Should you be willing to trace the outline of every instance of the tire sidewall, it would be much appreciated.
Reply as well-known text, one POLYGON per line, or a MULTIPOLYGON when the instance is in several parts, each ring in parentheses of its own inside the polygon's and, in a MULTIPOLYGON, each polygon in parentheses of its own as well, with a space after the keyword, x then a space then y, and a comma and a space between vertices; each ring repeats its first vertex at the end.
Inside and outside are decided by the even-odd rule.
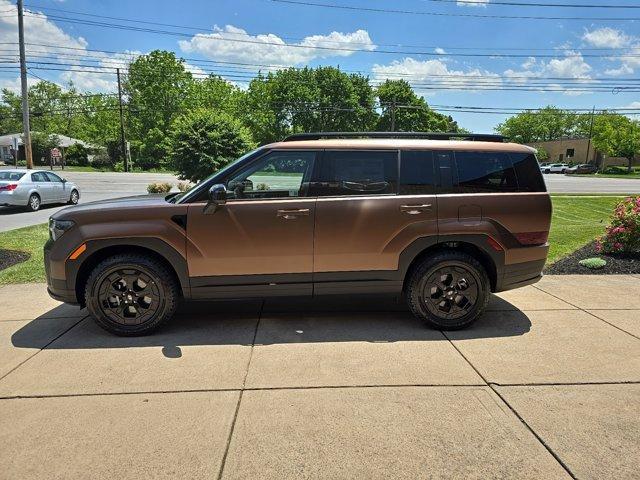
POLYGON ((490 284, 486 271, 476 259, 464 253, 448 252, 427 259, 413 272, 407 294, 410 307, 415 315, 425 321, 430 325, 438 329, 453 330, 464 328, 474 322, 484 309, 488 300, 490 284), (478 285, 478 294, 474 306, 463 317, 453 320, 440 319, 429 311, 425 304, 423 294, 426 281, 434 271, 447 266, 454 266, 463 267, 471 273, 478 285))
POLYGON ((41 206, 41 200, 40 196, 34 193, 29 196, 28 203, 27 207, 29 210, 34 212, 39 210, 41 206), (37 206, 35 209, 32 204, 32 199, 35 199, 33 198, 37 198, 37 206))
POLYGON ((85 302, 88 310, 100 326, 109 331, 118 335, 129 336, 141 335, 152 331, 171 317, 175 311, 176 297, 175 285, 173 279, 167 278, 167 273, 152 260, 143 257, 135 258, 129 255, 122 255, 108 258, 97 265, 90 274, 86 284, 85 293, 85 302), (104 279, 114 271, 127 268, 132 268, 140 270, 150 276, 159 288, 161 295, 161 305, 157 312, 147 321, 139 325, 125 325, 114 321, 102 312, 98 290, 104 279))
POLYGON ((72 190, 69 201, 70 204, 74 205, 78 204, 79 198, 79 192, 76 190, 72 190), (74 194, 75 196, 75 201, 74 198, 74 194))

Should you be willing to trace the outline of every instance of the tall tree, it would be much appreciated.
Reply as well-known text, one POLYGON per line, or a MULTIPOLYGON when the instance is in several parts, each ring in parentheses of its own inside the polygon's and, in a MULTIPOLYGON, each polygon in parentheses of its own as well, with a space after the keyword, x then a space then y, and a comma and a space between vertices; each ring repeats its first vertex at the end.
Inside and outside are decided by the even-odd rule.
POLYGON ((619 157, 626 158, 628 162, 628 170, 631 171, 632 163, 635 156, 640 155, 640 122, 632 120, 628 117, 623 115, 603 112, 595 117, 594 121, 592 141, 595 149, 600 151, 611 157, 619 157))
POLYGON ((497 132, 518 143, 528 143, 548 141, 579 135, 584 135, 588 128, 585 116, 577 114, 551 106, 547 106, 535 112, 525 111, 509 118, 495 128, 497 132))
POLYGON ((446 116, 432 110, 424 99, 416 94, 409 83, 404 80, 386 80, 376 90, 382 112, 378 120, 377 129, 381 131, 403 131, 408 132, 412 131, 423 132, 457 132, 458 128, 457 124, 450 116, 446 116))
POLYGON ((190 91, 193 80, 191 73, 185 69, 184 61, 177 58, 173 52, 155 50, 146 55, 140 56, 129 65, 128 73, 125 83, 125 91, 128 97, 130 130, 134 137, 141 140, 140 155, 144 161, 146 166, 159 166, 167 153, 155 141, 159 135, 166 135, 174 118, 181 114, 185 108, 186 98, 186 92, 190 91))

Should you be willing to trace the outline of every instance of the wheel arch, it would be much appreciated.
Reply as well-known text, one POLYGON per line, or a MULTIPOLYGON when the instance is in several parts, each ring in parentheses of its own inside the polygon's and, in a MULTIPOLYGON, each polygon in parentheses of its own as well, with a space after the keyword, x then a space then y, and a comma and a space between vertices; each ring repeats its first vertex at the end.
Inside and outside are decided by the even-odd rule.
POLYGON ((161 240, 153 238, 144 239, 118 239, 91 241, 87 242, 87 250, 81 263, 76 265, 72 262, 67 262, 67 277, 74 287, 77 300, 84 307, 84 290, 86 282, 93 268, 103 260, 114 255, 124 253, 136 253, 146 255, 164 264, 174 276, 178 283, 183 297, 190 297, 190 288, 186 260, 172 247, 161 240))
POLYGON ((441 236, 437 240, 419 239, 410 245, 402 254, 400 263, 403 281, 403 290, 414 269, 427 257, 442 251, 459 251, 470 255, 480 262, 485 269, 489 278, 491 286, 491 291, 496 291, 503 274, 504 264, 504 252, 499 252, 492 250, 487 241, 489 237, 485 235, 462 235, 449 237, 441 236))

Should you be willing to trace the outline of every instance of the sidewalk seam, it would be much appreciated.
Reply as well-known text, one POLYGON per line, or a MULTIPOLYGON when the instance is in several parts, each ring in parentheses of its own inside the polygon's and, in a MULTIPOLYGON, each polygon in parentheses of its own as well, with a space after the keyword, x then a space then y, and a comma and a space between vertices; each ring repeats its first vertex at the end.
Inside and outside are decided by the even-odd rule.
POLYGON ((577 478, 559 456, 553 450, 533 429, 506 400, 497 390, 494 385, 488 382, 487 380, 472 363, 453 342, 444 331, 441 331, 444 337, 449 341, 452 346, 481 378, 485 382, 486 386, 490 388, 521 422, 525 427, 552 456, 573 480, 577 480, 577 478))
POLYGON ((74 328, 83 321, 87 319, 90 315, 86 315, 79 320, 68 328, 55 337, 36 352, 21 362, 2 376, 0 376, 0 381, 1 381, 13 372, 19 368, 49 346, 58 339, 74 328))
MULTIPOLYGON (((631 336, 636 339, 640 340, 640 337, 637 336, 617 326, 594 314, 588 310, 573 304, 557 296, 552 293, 546 291, 536 285, 531 285, 536 289, 568 304, 573 306, 580 311, 581 311, 626 334, 631 336)), ((607 311, 607 309, 592 309, 595 310, 603 310, 607 311)), ((628 309, 632 311, 636 309, 628 309)))
POLYGON ((256 340, 263 313, 265 301, 263 299, 262 301, 255 328, 245 374, 239 394, 227 441, 217 477, 218 480, 222 478, 232 439, 240 407, 248 376, 256 340))

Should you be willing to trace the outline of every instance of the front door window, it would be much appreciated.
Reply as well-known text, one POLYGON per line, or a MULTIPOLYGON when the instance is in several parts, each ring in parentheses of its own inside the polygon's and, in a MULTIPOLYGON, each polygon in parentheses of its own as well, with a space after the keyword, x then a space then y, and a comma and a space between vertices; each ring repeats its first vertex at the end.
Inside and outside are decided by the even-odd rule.
POLYGON ((227 199, 266 199, 300 197, 306 195, 316 155, 314 151, 274 151, 261 158, 239 173, 235 174, 227 182, 227 199))

